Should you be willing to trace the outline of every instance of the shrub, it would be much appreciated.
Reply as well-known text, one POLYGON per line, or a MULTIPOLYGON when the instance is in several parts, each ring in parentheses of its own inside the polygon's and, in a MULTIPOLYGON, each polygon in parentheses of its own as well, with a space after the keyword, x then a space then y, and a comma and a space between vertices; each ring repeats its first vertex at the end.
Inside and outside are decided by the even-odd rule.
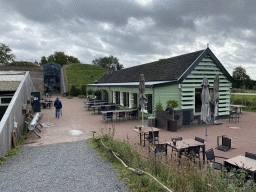
POLYGON ((161 110, 163 110, 163 107, 161 102, 159 101, 155 106, 155 112, 156 110, 156 109, 161 110))
POLYGON ((81 89, 80 93, 81 91, 81 95, 86 95, 86 85, 82 85, 81 89))
POLYGON ((80 90, 74 85, 72 85, 70 89, 70 95, 72 96, 76 96, 80 95, 80 90))

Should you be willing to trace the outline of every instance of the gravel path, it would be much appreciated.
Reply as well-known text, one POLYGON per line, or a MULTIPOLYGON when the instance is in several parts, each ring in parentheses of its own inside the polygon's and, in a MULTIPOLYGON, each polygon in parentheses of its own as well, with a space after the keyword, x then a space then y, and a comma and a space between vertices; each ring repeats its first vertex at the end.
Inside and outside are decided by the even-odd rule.
POLYGON ((8 158, 8 159, 0 168, 1 175, 0 180, 1 192, 8 192, 17 191, 21 192, 36 191, 52 191, 56 192, 61 191, 106 191, 110 192, 121 191, 128 191, 128 189, 122 181, 118 180, 117 175, 109 163, 104 162, 101 158, 97 157, 96 152, 90 148, 85 139, 81 141, 37 146, 28 147, 30 146, 24 146, 21 152, 14 156, 8 158))

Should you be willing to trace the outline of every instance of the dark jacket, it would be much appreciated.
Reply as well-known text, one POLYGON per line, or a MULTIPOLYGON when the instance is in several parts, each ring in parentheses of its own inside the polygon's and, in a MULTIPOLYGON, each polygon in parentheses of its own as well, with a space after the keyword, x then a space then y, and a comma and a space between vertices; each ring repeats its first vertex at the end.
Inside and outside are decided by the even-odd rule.
POLYGON ((60 100, 55 100, 54 105, 56 108, 57 109, 61 109, 62 108, 62 104, 60 100))

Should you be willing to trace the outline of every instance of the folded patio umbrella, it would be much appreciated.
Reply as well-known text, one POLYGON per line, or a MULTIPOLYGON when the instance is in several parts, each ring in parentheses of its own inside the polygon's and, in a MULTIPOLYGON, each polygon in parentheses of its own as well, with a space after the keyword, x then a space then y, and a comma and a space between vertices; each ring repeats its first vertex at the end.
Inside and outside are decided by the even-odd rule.
POLYGON ((140 92, 139 96, 139 100, 142 110, 142 125, 144 128, 143 121, 143 114, 144 106, 147 100, 147 98, 145 94, 145 81, 144 74, 141 74, 139 80, 139 92, 140 92))
POLYGON ((220 122, 215 121, 216 117, 218 114, 218 110, 219 94, 219 74, 216 74, 214 80, 214 93, 213 97, 214 109, 214 119, 213 124, 217 125, 219 124, 223 124, 220 122))
MULTIPOLYGON (((201 119, 205 124, 210 124, 211 120, 210 107, 210 101, 209 84, 208 80, 205 76, 203 79, 202 85, 201 83, 202 88, 201 99, 202 103, 201 112, 201 119)), ((206 126, 206 141, 207 139, 207 125, 206 126)))

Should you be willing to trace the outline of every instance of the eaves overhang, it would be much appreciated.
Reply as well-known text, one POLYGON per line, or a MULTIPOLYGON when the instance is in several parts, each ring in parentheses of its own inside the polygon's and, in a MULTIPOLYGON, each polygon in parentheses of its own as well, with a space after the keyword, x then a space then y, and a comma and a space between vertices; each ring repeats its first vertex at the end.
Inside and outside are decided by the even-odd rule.
MULTIPOLYGON (((107 83, 91 84, 87 84, 87 86, 98 87, 137 87, 139 86, 139 82, 127 82, 125 83, 107 83)), ((145 82, 145 87, 148 88, 156 87, 160 86, 164 86, 164 85, 172 83, 172 81, 153 81, 149 82, 145 82)))

